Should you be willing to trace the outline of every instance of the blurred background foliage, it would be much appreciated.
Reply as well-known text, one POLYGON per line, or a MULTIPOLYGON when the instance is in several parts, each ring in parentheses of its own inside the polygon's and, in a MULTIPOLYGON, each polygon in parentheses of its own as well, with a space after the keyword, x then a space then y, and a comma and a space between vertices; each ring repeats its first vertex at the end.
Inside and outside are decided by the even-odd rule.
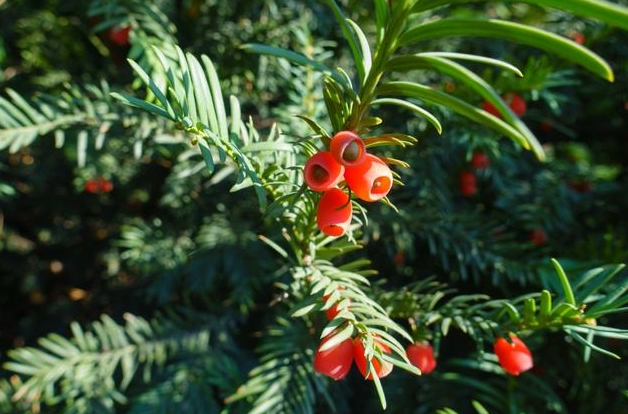
MULTIPOLYGON (((346 67, 350 57, 330 11, 321 2, 288 0, 229 1, 209 0, 163 0, 147 5, 142 1, 14 0, 0 3, 0 88, 42 100, 61 113, 78 116, 25 146, 0 153, 0 362, 7 362, 9 349, 38 345, 37 339, 54 332, 66 338, 95 321, 105 327, 120 324, 121 336, 134 343, 133 332, 142 332, 146 355, 175 340, 176 356, 147 363, 146 373, 130 380, 122 396, 114 385, 132 368, 112 368, 115 372, 85 379, 79 373, 60 388, 77 389, 76 399, 38 406, 10 399, 25 379, 5 370, 0 388, 0 412, 93 413, 248 412, 245 399, 224 405, 269 348, 283 351, 304 378, 291 379, 320 398, 307 399, 311 412, 380 412, 376 393, 354 372, 343 384, 311 379, 311 353, 317 341, 311 327, 299 322, 284 323, 283 286, 292 282, 288 267, 257 235, 280 239, 282 230, 272 218, 260 214, 253 191, 229 193, 235 179, 228 168, 209 174, 200 156, 176 129, 110 99, 109 90, 138 91, 127 57, 146 62, 156 59, 147 45, 174 41, 186 51, 213 59, 225 94, 237 95, 244 114, 263 132, 276 122, 285 134, 298 139, 311 133, 298 114, 326 123, 320 74, 276 59, 247 53, 240 46, 251 41, 277 45, 346 67), (107 34, 109 26, 132 25, 131 45, 117 45, 107 34), (86 185, 99 177, 111 182, 111 191, 89 192, 86 185), (296 353, 285 344, 299 344, 306 353, 296 353), (146 36, 147 42, 134 42, 133 36, 146 36)), ((389 155, 407 161, 412 168, 399 171, 405 186, 396 186, 391 196, 400 213, 382 204, 369 207, 369 223, 361 236, 368 259, 385 280, 380 288, 397 293, 432 276, 445 296, 481 294, 508 299, 546 288, 555 274, 548 257, 557 257, 570 275, 628 258, 628 33, 592 21, 526 4, 493 2, 449 6, 434 13, 463 17, 488 16, 533 24, 581 42, 608 60, 617 77, 611 84, 550 56, 505 42, 480 39, 451 39, 425 45, 425 49, 487 54, 521 67, 525 78, 485 68, 482 74, 501 93, 517 93, 528 105, 522 120, 534 131, 549 156, 545 163, 489 131, 443 110, 436 112, 445 127, 441 137, 425 122, 394 108, 382 107, 377 114, 391 125, 420 139, 415 147, 389 150, 389 155), (461 191, 459 177, 464 170, 475 174, 477 191, 468 196, 461 191), (481 171, 472 166, 473 151, 487 155, 491 164, 481 171)), ((628 413, 628 365, 595 352, 585 364, 582 347, 559 330, 529 337, 536 362, 535 372, 516 380, 499 375, 495 360, 461 329, 452 329, 446 337, 428 327, 425 335, 437 339, 439 368, 432 375, 416 378, 399 371, 384 382, 391 413, 429 413, 448 407, 459 412, 475 412, 471 400, 480 401, 494 412, 628 413)), ((440 74, 410 73, 416 81, 474 100, 474 92, 440 74)), ((344 9, 368 34, 374 30, 370 2, 344 1, 344 9)), ((628 358, 628 344, 613 338, 600 338, 596 344, 628 358)), ((610 314, 598 321, 603 325, 628 329, 625 316, 610 314)), ((392 310, 399 309, 404 295, 378 298, 392 310)), ((289 406, 283 412, 309 412, 289 406)))

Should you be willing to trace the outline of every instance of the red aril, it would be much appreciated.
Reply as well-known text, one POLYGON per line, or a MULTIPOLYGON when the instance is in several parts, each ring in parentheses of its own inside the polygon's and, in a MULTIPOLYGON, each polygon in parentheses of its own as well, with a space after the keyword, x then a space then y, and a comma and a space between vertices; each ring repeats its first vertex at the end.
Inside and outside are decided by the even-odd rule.
POLYGON ((379 200, 387 195, 392 187, 393 181, 392 172, 386 163, 379 158, 371 154, 366 154, 365 159, 361 164, 353 167, 346 167, 344 177, 347 184, 353 193, 362 200, 372 202, 379 200))
POLYGON ((471 164, 475 170, 483 170, 489 167, 490 165, 490 160, 488 156, 482 151, 477 150, 473 152, 471 160, 471 164))
POLYGON ((459 176, 459 188, 462 195, 466 197, 471 197, 477 193, 477 179, 474 173, 469 171, 463 171, 459 176))
POLYGON ((324 193, 319 201, 317 211, 317 224, 319 229, 327 235, 336 237, 341 236, 346 232, 350 224, 352 216, 352 205, 348 195, 338 188, 332 188, 324 193))
POLYGON ((353 360, 353 344, 351 338, 347 338, 331 348, 323 351, 320 350, 326 342, 333 338, 333 334, 325 337, 321 342, 314 356, 314 368, 317 372, 330 377, 335 380, 339 380, 344 378, 350 370, 353 360))
POLYGON ((547 238, 546 234, 544 230, 540 228, 538 228, 529 232, 528 239, 534 244, 538 246, 545 244, 547 238))
POLYGON ((510 342, 506 339, 502 337, 498 338, 494 343, 494 352, 496 355, 501 366, 508 374, 516 376, 530 369, 534 366, 532 355, 525 343, 514 334, 510 334, 510 342))
POLYGON ((526 102, 520 95, 513 93, 508 93, 503 96, 503 98, 515 114, 520 117, 524 115, 527 110, 527 106, 526 102))
POLYGON ((304 167, 304 180, 310 189, 321 192, 326 191, 336 186, 343 179, 344 167, 336 161, 330 152, 325 151, 316 153, 307 160, 304 167))
MULTIPOLYGON (((354 358, 357 368, 365 379, 373 379, 373 372, 378 378, 382 378, 390 374, 393 368, 393 364, 387 361, 381 360, 375 355, 371 360, 371 367, 367 376, 367 368, 368 364, 366 359, 364 347, 360 338, 356 337, 353 342, 354 350, 354 358)), ((376 338, 374 340, 376 347, 380 349, 384 353, 391 354, 390 348, 385 344, 376 338)))
POLYGON ((110 27, 108 34, 111 41, 120 46, 125 46, 129 44, 129 38, 130 28, 129 26, 117 27, 110 27))
POLYGON ((432 346, 426 342, 410 344, 406 349, 407 356, 411 363, 418 368, 424 374, 429 374, 434 370, 437 364, 434 354, 432 346))

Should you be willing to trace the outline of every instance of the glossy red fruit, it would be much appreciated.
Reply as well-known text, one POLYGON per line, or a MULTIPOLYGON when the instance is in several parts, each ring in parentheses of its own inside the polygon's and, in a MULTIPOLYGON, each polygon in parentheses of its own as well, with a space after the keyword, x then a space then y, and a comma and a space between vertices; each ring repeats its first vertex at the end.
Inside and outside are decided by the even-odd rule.
POLYGON ((113 189, 113 184, 112 182, 104 178, 99 181, 99 189, 101 193, 107 193, 112 191, 113 189))
POLYGON ((125 46, 129 44, 129 39, 130 27, 128 26, 120 27, 112 26, 109 30, 108 34, 111 41, 120 46, 125 46))
POLYGON ((512 333, 510 336, 511 342, 502 337, 498 338, 494 343, 494 352, 496 355, 501 366, 508 374, 516 376, 530 369, 534 366, 532 354, 524 342, 512 333))
POLYGON ((86 181, 84 185, 84 191, 88 193, 107 193, 113 190, 113 183, 107 179, 102 177, 97 177, 86 181))
POLYGON ((339 380, 344 378, 350 370, 353 360, 353 342, 349 337, 338 344, 327 350, 321 351, 322 346, 334 336, 330 335, 322 340, 314 356, 314 368, 317 372, 330 377, 335 380, 339 380))
POLYGON ((394 256, 393 258, 393 262, 397 265, 401 266, 402 265, 405 263, 405 253, 402 251, 397 251, 394 256))
POLYGON ((459 188, 462 195, 466 197, 471 197, 477 193, 477 179, 474 173, 469 171, 463 171, 459 176, 459 188))
POLYGON ((491 103, 487 101, 484 101, 482 107, 485 111, 496 117, 501 118, 501 115, 495 106, 491 103))
POLYGON ((554 128, 553 123, 549 120, 546 120, 542 121, 539 127, 541 131, 545 132, 549 132, 553 130, 554 128))
POLYGON ((489 167, 490 165, 490 159, 484 152, 477 150, 473 152, 471 160, 471 164, 475 170, 483 170, 489 167))
MULTIPOLYGON (((349 307, 350 301, 349 299, 346 299, 346 303, 348 304, 341 309, 339 306, 339 302, 336 303, 331 307, 325 310, 325 314, 328 320, 330 320, 330 321, 335 318, 342 309, 345 309, 349 307)), ((324 294, 323 299, 326 303, 330 296, 330 295, 325 295, 324 294)), ((345 290, 342 286, 337 289, 340 290, 345 290)))
POLYGON ((584 193, 590 192, 592 188, 591 184, 588 182, 584 180, 578 180, 571 182, 568 184, 570 188, 577 192, 584 193))
POLYGON ((424 374, 429 374, 434 370, 437 364, 434 354, 432 346, 426 342, 410 344, 406 349, 407 356, 411 363, 418 368, 424 374))
POLYGON ((98 192, 100 187, 98 181, 95 179, 91 179, 87 181, 86 181, 84 185, 84 191, 88 193, 96 193, 98 192))
MULTIPOLYGON (((515 114, 521 117, 526 113, 527 109, 527 105, 524 99, 520 95, 513 93, 506 93, 501 97, 515 114)), ((488 101, 484 101, 482 107, 486 111, 498 118, 502 118, 502 116, 494 105, 488 101)))
POLYGON ((346 167, 351 166, 355 167, 360 164, 365 160, 366 152, 364 141, 355 133, 351 131, 340 131, 330 140, 330 151, 336 161, 346 167))
POLYGON ((350 224, 352 216, 352 206, 348 195, 338 188, 333 188, 324 193, 319 202, 317 210, 317 224, 319 229, 327 235, 336 237, 341 236, 346 232, 350 224))
POLYGON ((343 179, 344 167, 336 161, 330 152, 325 151, 314 154, 306 162, 304 168, 304 179, 309 188, 319 192, 326 191, 336 186, 343 179))
POLYGON ((507 103, 514 113, 520 117, 524 115, 527 110, 527 106, 526 102, 520 95, 513 93, 508 93, 503 96, 504 101, 507 103))
POLYGON ((576 43, 580 44, 584 44, 584 43, 586 39, 585 35, 579 32, 575 31, 570 34, 570 36, 576 43))
MULTIPOLYGON (((393 368, 393 364, 387 361, 379 360, 375 355, 371 361, 371 369, 367 377, 367 362, 364 354, 365 352, 361 339, 358 337, 353 340, 354 354, 354 359, 357 367, 362 375, 366 379, 373 379, 373 371, 378 378, 383 378, 390 374, 393 368)), ((376 338, 374 341, 377 348, 379 348, 384 353, 391 354, 390 348, 376 338)))
POLYGON ((530 241, 534 244, 538 246, 545 244, 547 240, 547 236, 544 230, 540 228, 538 228, 529 232, 528 237, 530 241))
POLYGON ((387 195, 393 184, 393 179, 392 172, 386 163, 379 158, 371 154, 366 154, 365 159, 362 163, 354 167, 346 167, 344 177, 347 184, 353 193, 362 200, 372 202, 379 200, 387 195))

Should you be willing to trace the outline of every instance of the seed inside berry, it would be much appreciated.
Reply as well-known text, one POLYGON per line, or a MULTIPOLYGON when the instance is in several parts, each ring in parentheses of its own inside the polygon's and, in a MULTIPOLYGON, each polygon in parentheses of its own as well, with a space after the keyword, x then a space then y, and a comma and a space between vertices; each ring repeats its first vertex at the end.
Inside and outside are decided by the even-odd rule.
POLYGON ((379 177, 374 180, 371 188, 371 192, 375 194, 383 193, 387 193, 389 189, 389 185, 390 181, 387 177, 379 177))
POLYGON ((346 161, 353 161, 357 159, 361 156, 361 148, 359 144, 354 141, 353 141, 349 144, 348 144, 343 153, 342 158, 346 161))
POLYGON ((329 180, 330 176, 328 171, 326 169, 319 165, 314 165, 312 170, 312 174, 316 181, 323 182, 329 180))

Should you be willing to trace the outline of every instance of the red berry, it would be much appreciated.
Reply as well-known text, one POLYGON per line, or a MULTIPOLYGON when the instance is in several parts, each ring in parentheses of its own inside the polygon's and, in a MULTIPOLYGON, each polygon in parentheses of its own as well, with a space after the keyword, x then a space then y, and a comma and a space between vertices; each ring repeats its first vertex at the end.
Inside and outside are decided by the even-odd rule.
POLYGON ((542 121, 539 127, 543 132, 548 132, 552 131, 554 127, 553 126, 552 122, 548 120, 543 120, 545 121, 542 121))
POLYGON ((111 41, 121 46, 125 46, 129 44, 129 39, 130 27, 128 26, 118 27, 112 26, 109 30, 108 34, 111 41))
POLYGON ((97 193, 99 190, 99 183, 97 179, 90 179, 85 182, 84 187, 84 191, 88 193, 97 193))
POLYGON ((515 114, 520 117, 524 115, 527 110, 527 106, 526 102, 520 95, 513 93, 508 93, 503 96, 503 98, 515 114))
MULTIPOLYGON (((354 359, 359 370, 365 379, 373 379, 373 371, 378 378, 382 378, 390 374, 393 368, 393 364, 387 361, 381 360, 375 355, 371 360, 371 368, 367 377, 367 363, 365 355, 365 350, 361 339, 358 337, 353 340, 354 352, 354 359)), ((391 354, 390 348, 385 344, 376 338, 375 337, 374 342, 376 347, 386 354, 391 354)))
POLYGON ((394 263, 400 266, 404 264, 405 260, 405 253, 402 251, 397 251, 393 258, 394 263))
POLYGON ((474 173, 469 171, 463 171, 459 177, 459 188, 463 196, 467 197, 471 197, 477 193, 477 179, 474 173))
POLYGON ((424 342, 422 343, 417 343, 409 345, 406 349, 407 356, 411 363, 418 368, 424 374, 429 374, 434 370, 437 364, 432 347, 428 342, 424 342))
POLYGON ((113 189, 113 183, 110 181, 106 179, 102 178, 99 182, 99 189, 101 193, 107 193, 112 191, 113 189))
POLYGON ((347 338, 331 348, 321 351, 321 349, 334 335, 328 335, 323 339, 316 352, 314 358, 314 368, 317 372, 330 377, 335 380, 339 380, 345 377, 350 370, 353 360, 353 344, 351 339, 347 338))
POLYGON ((353 193, 359 198, 365 201, 372 202, 379 200, 387 195, 393 184, 392 172, 386 163, 377 157, 371 154, 366 154, 365 159, 361 164, 353 167, 346 167, 344 177, 347 184, 353 193))
POLYGON ((488 101, 484 101, 483 104, 482 108, 487 112, 496 117, 501 118, 501 115, 497 109, 493 104, 488 101))
POLYGON ((544 230, 540 228, 538 228, 531 231, 530 231, 528 236, 530 241, 534 244, 538 246, 545 244, 547 238, 546 234, 544 230))
POLYGON ((508 374, 517 376, 517 375, 530 369, 534 366, 532 355, 525 343, 514 334, 510 334, 511 342, 502 337, 498 338, 494 343, 494 352, 496 355, 501 366, 508 374))
MULTIPOLYGON (((335 318, 342 309, 344 309, 348 308, 348 304, 350 304, 350 300, 346 298, 347 304, 347 306, 343 306, 343 308, 339 308, 339 302, 335 303, 334 305, 329 308, 325 310, 325 314, 328 320, 330 320, 330 321, 335 318)), ((330 296, 330 295, 325 295, 324 294, 323 299, 326 303, 330 296)), ((344 287, 340 286, 337 290, 344 290, 344 287)))
POLYGON ((315 191, 326 191, 336 186, 343 178, 344 168, 341 164, 337 163, 330 152, 318 152, 308 159, 304 167, 304 179, 309 188, 315 191))
POLYGON ((483 170, 489 167, 490 165, 490 159, 484 152, 477 150, 475 152, 474 150, 471 160, 471 164, 475 170, 483 170))
MULTIPOLYGON (((514 113, 520 117, 524 115, 527 109, 527 105, 525 101, 520 95, 513 93, 507 93, 502 96, 502 98, 514 113)), ((495 117, 502 118, 502 117, 497 108, 491 103, 487 101, 483 101, 483 109, 488 112, 495 117)))
POLYGON ((350 225, 352 214, 352 206, 348 195, 338 188, 333 188, 324 193, 319 202, 317 210, 317 224, 319 229, 324 233, 330 236, 338 237, 343 235, 350 225))
POLYGON ((345 166, 356 166, 362 163, 366 154, 366 151, 364 141, 355 133, 351 131, 340 131, 331 139, 330 146, 330 151, 337 162, 345 166))
POLYGON ((328 320, 332 320, 337 316, 340 311, 339 307, 337 302, 336 304, 329 308, 325 310, 325 314, 328 320))
POLYGON ((576 43, 580 44, 584 44, 584 43, 586 39, 585 35, 579 32, 575 31, 570 34, 570 36, 576 43))
POLYGON ((591 191, 591 187, 592 188, 590 183, 584 180, 577 180, 579 181, 570 182, 569 185, 573 190, 577 192, 584 193, 591 191))

